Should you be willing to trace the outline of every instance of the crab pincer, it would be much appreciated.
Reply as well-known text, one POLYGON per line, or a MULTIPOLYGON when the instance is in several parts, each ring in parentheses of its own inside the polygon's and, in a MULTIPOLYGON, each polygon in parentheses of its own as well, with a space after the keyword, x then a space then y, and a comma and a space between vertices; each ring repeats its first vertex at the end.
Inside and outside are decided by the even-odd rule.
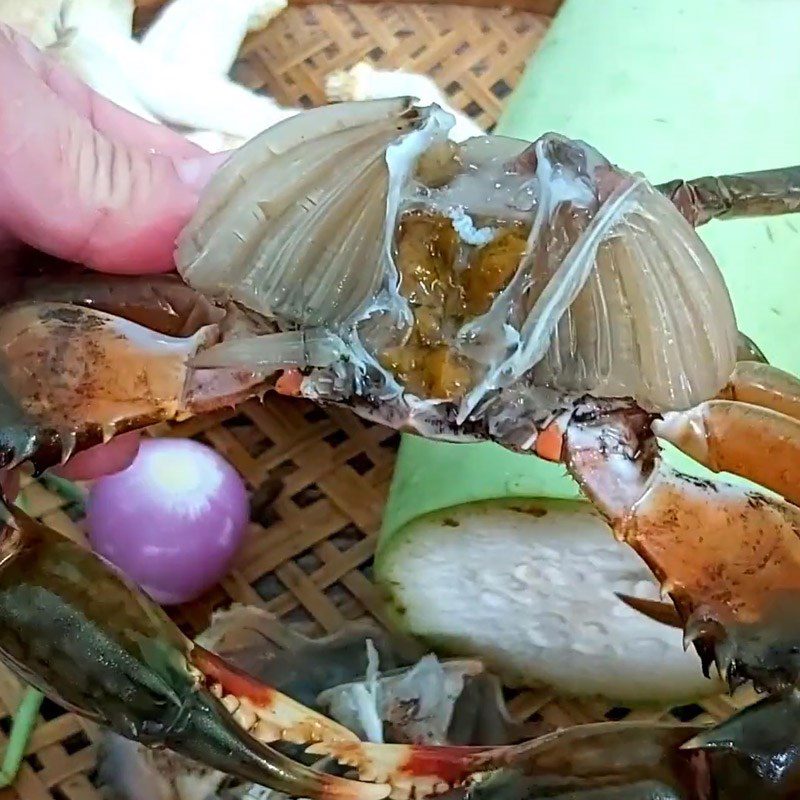
POLYGON ((252 370, 221 370, 199 373, 192 371, 190 361, 199 350, 240 332, 264 329, 236 309, 217 307, 174 276, 123 277, 77 273, 66 278, 56 273, 27 281, 15 301, 3 307, 0 317, 0 467, 13 467, 28 461, 40 472, 65 461, 75 453, 105 441, 118 434, 163 421, 178 420, 262 393, 268 388, 267 377, 252 370))
POLYGON ((764 405, 713 400, 697 409, 656 418, 634 409, 595 404, 566 428, 563 460, 621 539, 634 548, 661 582, 663 594, 671 598, 677 617, 637 601, 630 604, 657 620, 682 627, 686 646, 695 645, 707 675, 712 664, 733 688, 747 681, 770 695, 717 726, 704 730, 682 745, 682 749, 727 754, 741 760, 762 777, 758 796, 796 797, 800 781, 797 731, 800 727, 800 623, 796 612, 800 591, 800 509, 796 505, 796 447, 798 424, 790 414, 796 407, 795 379, 780 372, 746 364, 741 373, 762 376, 755 386, 741 386, 734 392, 764 405), (752 478, 787 497, 769 495, 752 488, 684 474, 664 464, 653 433, 670 440, 711 469, 728 471, 752 478))
MULTIPOLYGON (((604 514, 618 537, 633 547, 661 581, 663 593, 671 597, 684 626, 687 645, 694 641, 707 668, 714 662, 733 685, 752 679, 759 688, 776 691, 796 684, 800 674, 800 660, 797 655, 800 627, 789 610, 800 594, 800 509, 791 502, 743 486, 698 478, 674 470, 663 462, 654 434, 663 434, 696 455, 703 440, 713 457, 702 461, 713 469, 723 463, 725 469, 779 487, 787 464, 774 457, 770 464, 769 451, 752 453, 747 463, 740 463, 742 436, 769 436, 765 428, 746 424, 728 443, 713 435, 713 424, 721 420, 691 409, 678 419, 697 417, 695 433, 688 433, 673 418, 657 419, 634 409, 594 403, 581 418, 574 418, 565 434, 565 461, 589 497, 604 514), (684 434, 670 436, 676 427, 684 434)), ((791 419, 781 417, 781 424, 771 429, 776 440, 774 453, 779 455, 793 444, 785 441, 785 429, 791 419)), ((741 414, 746 422, 759 409, 745 404, 733 412, 726 405, 722 423, 729 413, 741 414)))
MULTIPOLYGON (((716 728, 698 724, 634 721, 592 723, 568 727, 516 745, 489 748, 353 743, 313 746, 314 753, 327 752, 342 763, 354 767, 362 778, 374 776, 391 783, 393 800, 405 800, 438 794, 452 799, 489 800, 545 800, 743 800, 747 798, 786 800, 796 797, 796 757, 788 741, 796 744, 796 736, 767 727, 777 719, 771 715, 761 727, 737 718, 716 728), (727 737, 714 735, 723 731, 727 737)), ((781 719, 788 724, 796 721, 796 712, 781 719)))
POLYGON ((387 795, 388 787, 361 783, 319 773, 280 754, 266 743, 280 740, 306 743, 354 738, 350 731, 227 664, 224 660, 188 640, 157 605, 139 591, 103 559, 15 507, 9 508, 14 527, 8 526, 0 545, 0 654, 18 676, 61 705, 125 737, 151 747, 165 747, 212 768, 296 797, 355 800, 379 800, 387 795))

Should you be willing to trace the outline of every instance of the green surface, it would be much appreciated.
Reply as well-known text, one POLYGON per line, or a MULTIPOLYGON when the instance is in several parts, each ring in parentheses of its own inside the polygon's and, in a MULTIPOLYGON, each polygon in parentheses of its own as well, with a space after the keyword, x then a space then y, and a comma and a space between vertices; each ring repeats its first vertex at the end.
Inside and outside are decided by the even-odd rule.
POLYGON ((28 687, 14 716, 10 735, 0 769, 0 788, 4 788, 13 784, 16 780, 31 737, 36 726, 38 713, 44 698, 43 694, 32 687, 28 687))
MULTIPOLYGON (((623 168, 644 173, 652 182, 782 166, 800 162, 800 103, 796 100, 800 77, 800 0, 567 0, 509 104, 497 132, 531 141, 549 130, 586 140, 623 168)), ((800 374, 798 327, 800 320, 800 219, 795 215, 780 218, 711 223, 700 231, 720 264, 730 288, 741 330, 751 336, 775 365, 800 374)), ((407 435, 401 447, 385 517, 383 539, 418 515, 462 502, 508 496, 575 497, 578 490, 561 468, 530 457, 511 454, 493 445, 452 445, 426 442, 407 435)), ((703 470, 671 451, 672 462, 701 474, 703 470)))

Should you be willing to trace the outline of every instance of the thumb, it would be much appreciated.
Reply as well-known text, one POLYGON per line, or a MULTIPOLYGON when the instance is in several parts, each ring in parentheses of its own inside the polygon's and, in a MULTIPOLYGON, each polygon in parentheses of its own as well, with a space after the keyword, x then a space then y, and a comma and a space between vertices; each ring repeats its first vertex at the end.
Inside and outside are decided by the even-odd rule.
MULTIPOLYGON (((176 237, 193 213, 202 187, 228 154, 177 155, 165 149, 138 148, 131 137, 111 137, 95 127, 92 102, 81 106, 68 103, 37 74, 6 38, 0 37, 0 190, 0 229, 25 243, 54 256, 105 271, 124 273, 162 272, 174 269, 173 252, 176 237)), ((121 120, 130 118, 120 108, 121 120)), ((104 131, 112 129, 105 120, 104 131)))
POLYGON ((56 126, 43 126, 11 147, 0 129, 0 227, 17 239, 41 251, 103 271, 136 274, 172 271, 175 239, 196 208, 199 191, 222 160, 216 155, 183 160, 139 152, 125 145, 109 141, 82 121, 58 120, 56 126))

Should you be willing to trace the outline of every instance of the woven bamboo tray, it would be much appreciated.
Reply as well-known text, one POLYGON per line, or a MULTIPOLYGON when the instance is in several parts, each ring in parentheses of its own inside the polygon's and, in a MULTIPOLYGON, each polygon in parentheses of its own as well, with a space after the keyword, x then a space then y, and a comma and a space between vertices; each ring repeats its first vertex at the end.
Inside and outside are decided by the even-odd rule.
MULTIPOLYGON (((322 410, 304 402, 274 396, 174 425, 154 428, 152 435, 192 437, 215 448, 242 474, 252 492, 253 511, 248 540, 234 569, 220 585, 199 600, 176 610, 176 621, 189 633, 205 628, 212 611, 233 601, 260 605, 309 636, 334 631, 348 621, 370 614, 380 620, 382 610, 370 577, 373 549, 392 472, 398 438, 394 432, 364 421, 345 410, 322 410)), ((326 74, 367 60, 382 68, 406 69, 430 75, 447 93, 452 103, 489 129, 497 119, 504 99, 515 85, 526 61, 548 28, 549 16, 535 11, 483 7, 488 0, 474 0, 471 7, 401 3, 387 4, 298 5, 288 8, 264 31, 246 41, 235 74, 241 82, 275 96, 280 103, 310 106, 324 101, 323 85, 326 74)), ((101 800, 95 784, 95 727, 46 701, 15 786, 0 791, 0 800, 101 800)), ((558 699, 549 691, 526 691, 512 699, 511 708, 521 719, 534 715, 561 726, 602 719, 657 718, 671 714, 681 719, 725 717, 733 708, 731 700, 716 697, 700 706, 630 711, 595 701, 558 699)), ((23 475, 21 499, 29 513, 82 542, 80 500, 23 475)), ((21 697, 22 686, 0 666, 0 746, 4 749, 12 715, 21 697)), ((513 5, 553 12, 557 0, 516 0, 513 5)), ((144 0, 138 20, 144 24, 160 2, 144 0)))

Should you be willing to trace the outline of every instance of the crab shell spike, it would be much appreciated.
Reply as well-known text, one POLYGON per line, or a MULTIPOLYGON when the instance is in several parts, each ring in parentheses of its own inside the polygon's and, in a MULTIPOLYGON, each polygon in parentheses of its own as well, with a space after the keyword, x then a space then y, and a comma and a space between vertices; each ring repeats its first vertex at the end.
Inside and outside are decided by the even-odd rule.
POLYGON ((195 644, 191 652, 191 662, 200 671, 211 688, 238 722, 261 742, 285 741, 298 744, 317 742, 357 741, 356 735, 343 726, 253 678, 213 653, 195 644))
POLYGON ((737 362, 754 362, 764 364, 769 364, 769 360, 757 345, 750 337, 739 331, 737 347, 737 362))
POLYGON ((683 622, 672 603, 641 598, 617 592, 616 595, 619 599, 631 608, 636 611, 663 625, 679 629, 683 629, 683 622))
POLYGON ((416 110, 407 97, 362 103, 347 103, 322 107, 291 118, 267 130, 239 150, 209 183, 195 217, 179 237, 176 258, 177 270, 191 286, 216 298, 233 298, 259 313, 295 324, 332 327, 357 318, 369 306, 388 277, 384 264, 388 257, 393 225, 387 226, 387 217, 393 220, 399 191, 414 164, 410 157, 395 169, 387 169, 387 152, 410 136, 411 149, 421 151, 435 139, 445 139, 452 119, 437 107, 416 110))

